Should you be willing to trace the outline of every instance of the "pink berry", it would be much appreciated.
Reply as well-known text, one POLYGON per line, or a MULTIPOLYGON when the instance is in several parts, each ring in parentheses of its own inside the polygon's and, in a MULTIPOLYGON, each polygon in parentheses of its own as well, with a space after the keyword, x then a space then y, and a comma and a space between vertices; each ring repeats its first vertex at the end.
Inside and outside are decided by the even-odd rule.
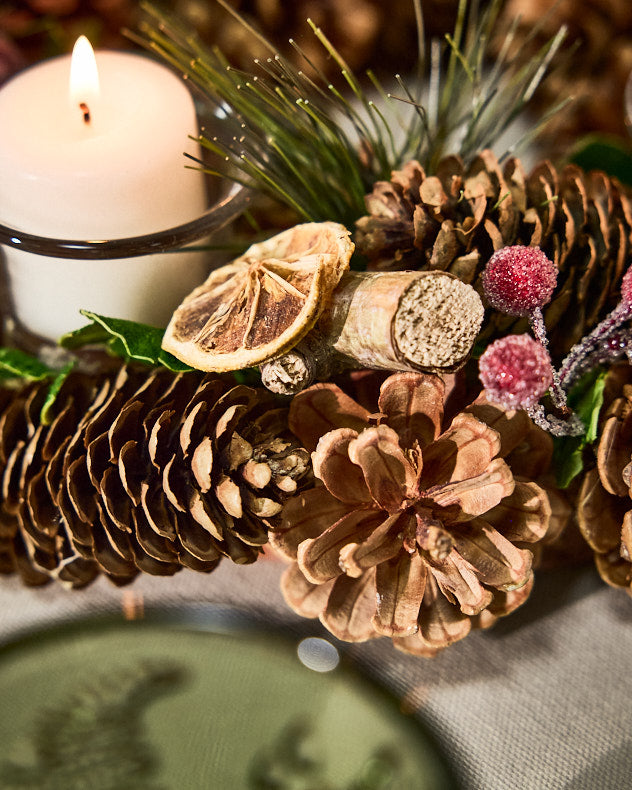
POLYGON ((488 262, 482 276, 484 292, 491 306, 504 313, 516 316, 526 316, 549 302, 556 286, 558 270, 539 247, 530 247, 518 245, 499 249, 492 256, 488 262))
POLYGON ((632 307, 632 265, 626 272, 622 279, 621 286, 621 294, 622 302, 628 307, 632 307))
POLYGON ((525 408, 536 404, 553 383, 553 370, 549 354, 544 347, 529 335, 522 335, 510 335, 500 339, 491 344, 482 355, 479 362, 479 376, 491 401, 510 409, 525 408))

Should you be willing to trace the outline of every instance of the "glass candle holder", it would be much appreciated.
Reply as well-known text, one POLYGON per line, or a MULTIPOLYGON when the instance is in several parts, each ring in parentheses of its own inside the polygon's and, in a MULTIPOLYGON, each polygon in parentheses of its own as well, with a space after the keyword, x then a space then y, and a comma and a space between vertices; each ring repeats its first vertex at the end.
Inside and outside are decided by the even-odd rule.
POLYGON ((0 224, 0 242, 2 246, 8 294, 7 312, 24 330, 52 341, 86 323, 79 312, 82 308, 107 316, 129 319, 156 326, 165 326, 175 308, 192 289, 204 281, 210 268, 209 251, 185 249, 196 241, 201 247, 214 234, 243 213, 251 199, 251 191, 238 184, 222 181, 213 185, 216 199, 203 214, 191 221, 166 229, 134 237, 103 240, 65 240, 39 236, 0 224))

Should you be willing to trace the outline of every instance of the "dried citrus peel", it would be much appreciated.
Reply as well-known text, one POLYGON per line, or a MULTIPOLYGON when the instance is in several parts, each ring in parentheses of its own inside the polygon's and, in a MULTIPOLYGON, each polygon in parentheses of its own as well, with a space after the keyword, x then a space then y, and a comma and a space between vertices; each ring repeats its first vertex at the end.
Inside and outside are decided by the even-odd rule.
POLYGON ((331 294, 349 265, 354 247, 345 228, 337 223, 325 222, 299 225, 259 244, 251 246, 242 257, 212 273, 204 284, 195 289, 176 310, 163 338, 162 347, 184 362, 200 370, 220 372, 234 370, 261 364, 286 352, 302 339, 315 324, 331 294))

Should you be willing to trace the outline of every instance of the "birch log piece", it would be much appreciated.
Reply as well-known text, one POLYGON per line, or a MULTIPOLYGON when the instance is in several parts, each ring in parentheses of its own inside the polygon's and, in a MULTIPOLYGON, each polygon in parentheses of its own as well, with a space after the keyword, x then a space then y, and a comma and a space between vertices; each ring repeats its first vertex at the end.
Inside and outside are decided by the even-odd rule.
POLYGON ((484 309, 480 298, 474 289, 454 276, 444 272, 431 272, 346 273, 333 293, 316 326, 295 348, 261 366, 262 381, 266 387, 279 394, 293 394, 308 386, 316 379, 326 379, 346 368, 367 368, 397 371, 412 370, 437 373, 454 371, 464 364, 482 324, 484 309))

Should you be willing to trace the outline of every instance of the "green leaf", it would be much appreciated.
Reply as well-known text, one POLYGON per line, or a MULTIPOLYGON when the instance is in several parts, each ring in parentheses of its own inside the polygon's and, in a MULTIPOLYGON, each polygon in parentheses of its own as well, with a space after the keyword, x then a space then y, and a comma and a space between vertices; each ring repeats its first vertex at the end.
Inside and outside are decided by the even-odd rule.
POLYGON ((259 369, 255 368, 247 368, 237 371, 233 371, 232 375, 237 383, 249 386, 261 386, 261 375, 259 369))
POLYGON ((44 379, 48 376, 56 374, 54 371, 35 357, 17 349, 9 348, 0 348, 0 377, 5 378, 23 378, 30 381, 39 381, 44 379))
POLYGON ((7 348, 0 348, 0 379, 18 378, 28 381, 44 381, 50 378, 50 384, 45 401, 40 412, 40 419, 44 425, 50 424, 53 416, 53 407, 60 389, 71 370, 75 367, 76 361, 72 361, 61 370, 52 369, 32 355, 17 349, 7 348))
POLYGON ((586 444, 584 436, 577 436, 573 437, 560 437, 554 438, 553 464, 555 469, 557 486, 562 489, 567 488, 575 477, 580 474, 583 468, 583 451, 586 444))
POLYGON ((581 139, 570 156, 570 161, 579 166, 586 171, 599 170, 617 178, 625 184, 632 185, 632 150, 629 144, 619 138, 606 135, 592 134, 581 139))
POLYGON ((195 369, 190 366, 185 364, 169 353, 161 349, 157 358, 159 363, 173 372, 188 372, 195 369))
POLYGON ((592 443, 597 439, 599 415, 603 404, 606 378, 607 371, 603 370, 599 374, 592 385, 584 394, 581 398, 577 406, 576 410, 581 420, 587 427, 585 439, 587 443, 592 443))
POLYGON ((81 310, 82 314, 92 322, 87 326, 63 336, 59 343, 66 348, 77 348, 83 345, 94 343, 105 343, 115 355, 153 365, 161 365, 174 372, 191 371, 191 367, 181 362, 172 355, 162 349, 161 345, 164 333, 164 329, 124 319, 120 319, 103 316, 86 310, 81 310))
POLYGON ((96 323, 91 323, 71 332, 65 334, 59 339, 59 344, 65 348, 72 349, 80 348, 87 345, 107 343, 111 336, 109 332, 101 325, 96 323))
POLYGON ((584 450, 597 439, 599 416, 603 403, 607 370, 595 368, 583 376, 569 392, 568 403, 586 427, 585 435, 572 437, 559 437, 554 439, 554 447, 553 462, 556 472, 557 485, 561 488, 566 488, 583 469, 583 462, 584 450))
POLYGON ((76 362, 72 361, 61 370, 57 374, 51 383, 44 403, 40 412, 40 419, 43 425, 50 425, 53 418, 53 408, 60 390, 70 372, 74 369, 76 362))

